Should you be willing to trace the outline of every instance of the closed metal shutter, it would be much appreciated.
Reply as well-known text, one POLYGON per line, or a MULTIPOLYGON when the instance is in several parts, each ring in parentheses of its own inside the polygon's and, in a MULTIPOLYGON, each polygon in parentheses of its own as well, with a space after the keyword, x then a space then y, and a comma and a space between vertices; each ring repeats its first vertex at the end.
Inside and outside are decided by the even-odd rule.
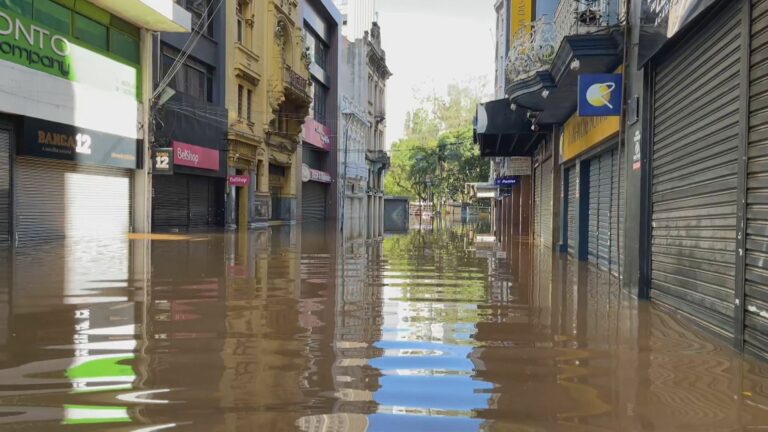
POLYGON ((600 193, 600 163, 599 159, 592 159, 589 163, 589 191, 588 204, 589 202, 587 225, 588 259, 589 263, 597 264, 598 258, 599 205, 600 193))
POLYGON ((600 155, 599 162, 600 169, 599 177, 598 222, 597 226, 598 230, 597 252, 598 262, 598 266, 603 269, 609 269, 611 265, 610 253, 611 245, 612 196, 613 164, 613 152, 609 151, 600 155))
POLYGON ((10 141, 11 135, 9 130, 0 129, 0 244, 7 244, 10 240, 10 141))
POLYGON ((534 219, 534 230, 535 232, 534 237, 536 242, 541 242, 542 238, 542 228, 541 224, 542 220, 541 216, 542 214, 542 167, 540 163, 534 170, 534 212, 535 210, 534 219))
POLYGON ((216 225, 216 220, 215 216, 216 210, 215 197, 216 190, 215 179, 207 177, 195 176, 189 176, 190 216, 189 224, 191 228, 208 228, 216 225))
POLYGON ((568 169, 568 196, 567 209, 568 213, 567 220, 567 231, 568 251, 571 256, 576 256, 576 252, 575 247, 578 234, 576 230, 576 224, 578 208, 577 170, 577 166, 574 165, 568 169))
POLYGON ((542 201, 541 208, 541 228, 542 242, 545 246, 550 247, 552 246, 552 237, 553 188, 552 179, 553 163, 553 159, 551 158, 544 162, 542 170, 541 191, 542 189, 541 197, 542 201))
POLYGON ((739 132, 740 40, 741 36, 740 7, 736 3, 697 32, 695 37, 682 41, 656 69, 654 98, 652 180, 651 298, 690 316, 694 320, 729 338, 734 337, 735 269, 737 190, 737 163, 739 132))
POLYGON ((309 222, 324 221, 326 218, 326 206, 327 186, 321 183, 309 181, 303 184, 302 197, 302 218, 304 222, 309 222))
POLYGON ((613 163, 611 191, 611 210, 610 223, 611 229, 610 238, 611 260, 611 272, 615 275, 619 275, 623 264, 625 201, 626 168, 622 165, 625 154, 623 151, 613 150, 613 163))
POLYGON ((169 176, 153 176, 153 230, 158 231, 162 231, 184 229, 188 228, 189 216, 189 195, 188 180, 186 175, 177 174, 169 176))
POLYGON ((747 197, 747 216, 745 286, 745 321, 744 338, 745 350, 764 357, 768 357, 768 281, 768 50, 768 35, 765 31, 768 25, 768 0, 758 0, 753 3, 752 14, 753 23, 752 27, 750 104, 747 197))
POLYGON ((130 231, 131 211, 131 171, 112 168, 88 166, 61 161, 49 161, 41 159, 19 157, 17 161, 18 184, 17 219, 17 230, 19 244, 44 240, 69 237, 111 237, 124 235, 130 231))

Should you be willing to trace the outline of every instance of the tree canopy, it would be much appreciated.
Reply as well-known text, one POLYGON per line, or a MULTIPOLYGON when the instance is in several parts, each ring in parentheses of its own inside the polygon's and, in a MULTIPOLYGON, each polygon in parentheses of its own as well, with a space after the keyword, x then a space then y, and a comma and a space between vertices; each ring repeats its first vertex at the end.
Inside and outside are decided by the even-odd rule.
POLYGON ((404 127, 405 137, 393 144, 390 169, 385 179, 385 191, 388 195, 405 196, 415 200, 424 201, 431 199, 435 202, 456 201, 466 202, 468 198, 465 194, 465 183, 488 181, 490 162, 480 157, 478 148, 472 141, 472 122, 477 104, 484 99, 484 85, 476 83, 466 85, 452 84, 448 88, 445 96, 432 95, 421 99, 419 106, 407 113, 404 127))

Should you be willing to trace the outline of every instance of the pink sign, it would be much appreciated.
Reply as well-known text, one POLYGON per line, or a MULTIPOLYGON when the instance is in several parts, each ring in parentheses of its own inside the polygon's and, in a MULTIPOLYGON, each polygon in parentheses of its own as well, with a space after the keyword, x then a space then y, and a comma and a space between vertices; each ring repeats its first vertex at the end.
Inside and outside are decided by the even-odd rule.
POLYGON ((184 166, 202 169, 218 171, 220 166, 219 157, 219 151, 176 141, 172 142, 174 153, 174 164, 184 166))
POLYGON ((329 128, 318 122, 310 117, 307 117, 303 126, 303 141, 326 151, 331 151, 331 132, 329 128))
POLYGON ((250 183, 250 176, 246 175, 229 175, 228 178, 228 185, 238 187, 247 187, 250 183))

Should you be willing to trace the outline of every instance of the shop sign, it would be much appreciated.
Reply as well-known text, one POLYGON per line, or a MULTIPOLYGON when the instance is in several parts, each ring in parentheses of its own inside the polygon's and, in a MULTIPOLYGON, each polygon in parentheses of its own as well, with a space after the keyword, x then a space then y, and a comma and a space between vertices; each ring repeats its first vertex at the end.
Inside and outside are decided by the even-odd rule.
POLYGON ((172 142, 174 153, 174 164, 177 165, 201 169, 218 171, 220 167, 219 151, 189 144, 177 141, 172 142))
POLYGON ((623 89, 622 84, 623 78, 621 74, 583 74, 578 76, 578 114, 583 117, 602 116, 620 116, 622 107, 622 93, 623 89))
POLYGON ((302 182, 307 182, 311 181, 325 183, 332 183, 333 179, 331 175, 323 171, 312 169, 307 165, 303 163, 302 168, 302 182))
POLYGON ((152 150, 152 175, 173 175, 174 159, 173 155, 174 153, 173 148, 157 148, 152 150))
POLYGON ((619 133, 620 117, 581 117, 576 113, 563 125, 562 144, 562 153, 563 161, 567 161, 577 156, 587 150, 601 143, 619 133))
POLYGON ((502 177, 496 178, 495 183, 497 186, 508 187, 516 185, 518 181, 518 177, 516 176, 504 176, 506 177, 502 177))
POLYGON ((316 147, 327 151, 331 151, 331 132, 329 128, 310 117, 307 117, 302 128, 302 135, 303 141, 316 147))
POLYGON ((229 175, 227 182, 228 186, 241 187, 247 187, 250 183, 250 175, 229 175))
MULTIPOLYGON (((642 65, 659 50, 667 41, 718 0, 641 0, 641 22, 639 60, 642 65)), ((738 6, 739 2, 733 2, 733 6, 738 6)))
POLYGON ((25 117, 23 137, 18 153, 22 155, 61 160, 71 161, 79 163, 133 169, 140 168, 139 147, 139 140, 78 127, 29 117, 25 117))
POLYGON ((530 29, 534 20, 533 13, 533 0, 511 0, 509 4, 510 8, 509 19, 509 31, 510 45, 520 34, 521 30, 526 29, 530 29))
POLYGON ((10 10, 0 7, 0 59, 71 81, 88 85, 110 93, 115 92, 138 99, 139 69, 114 60, 71 42, 67 37, 10 10))

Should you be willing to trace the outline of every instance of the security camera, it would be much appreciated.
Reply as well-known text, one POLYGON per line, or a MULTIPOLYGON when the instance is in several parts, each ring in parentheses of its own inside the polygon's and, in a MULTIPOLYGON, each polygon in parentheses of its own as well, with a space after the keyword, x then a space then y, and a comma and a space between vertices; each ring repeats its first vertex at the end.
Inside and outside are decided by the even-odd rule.
POLYGON ((531 130, 534 132, 538 132, 540 129, 538 125, 534 123, 531 127, 531 130))
POLYGON ((515 103, 511 103, 510 108, 512 111, 516 111, 517 109, 517 105, 515 103))
POLYGON ((541 94, 542 98, 546 99, 549 95, 550 94, 549 90, 545 89, 546 90, 543 90, 541 94))

